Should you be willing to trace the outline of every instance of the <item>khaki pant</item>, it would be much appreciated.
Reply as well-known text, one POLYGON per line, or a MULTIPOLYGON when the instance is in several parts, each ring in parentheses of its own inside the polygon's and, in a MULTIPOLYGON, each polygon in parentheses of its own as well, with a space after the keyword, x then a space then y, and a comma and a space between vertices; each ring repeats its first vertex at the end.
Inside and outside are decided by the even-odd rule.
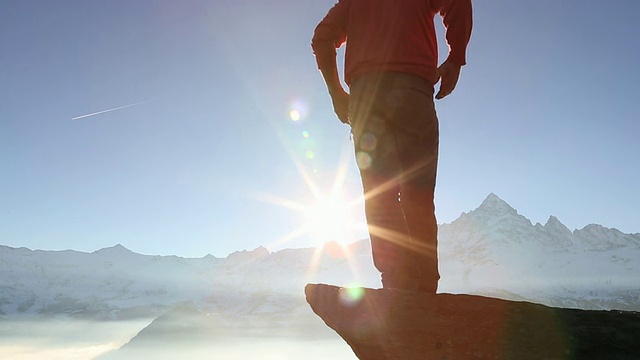
POLYGON ((434 204, 434 194, 437 168, 439 135, 438 122, 433 101, 434 87, 423 78, 402 73, 380 73, 361 77, 355 80, 350 89, 350 117, 357 160, 365 194, 365 209, 372 246, 374 265, 382 273, 383 287, 388 288, 402 288, 435 293, 439 277, 437 251, 437 227, 434 204))

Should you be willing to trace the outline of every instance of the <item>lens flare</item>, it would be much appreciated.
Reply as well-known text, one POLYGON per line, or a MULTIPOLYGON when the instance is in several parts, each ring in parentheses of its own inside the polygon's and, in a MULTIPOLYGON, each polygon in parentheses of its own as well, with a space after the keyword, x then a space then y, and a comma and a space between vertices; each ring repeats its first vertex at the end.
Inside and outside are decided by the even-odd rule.
POLYGON ((363 298, 365 294, 365 290, 361 287, 351 287, 347 288, 341 288, 339 294, 339 298, 341 303, 348 306, 353 306, 360 302, 363 298))
POLYGON ((306 158, 311 160, 315 158, 315 153, 311 150, 307 150, 305 154, 306 158))
POLYGON ((290 111, 289 115, 292 121, 296 121, 296 122, 300 120, 301 119, 301 115, 299 111, 294 109, 290 111))
POLYGON ((309 111, 309 107, 307 101, 300 99, 293 99, 289 104, 289 115, 292 121, 299 121, 303 119, 308 115, 309 111))
MULTIPOLYGON (((300 238, 312 240, 318 245, 314 251, 313 256, 309 263, 309 276, 313 276, 318 269, 319 261, 324 256, 331 256, 338 254, 340 260, 345 259, 352 269, 355 279, 361 279, 360 269, 348 244, 358 239, 362 239, 368 233, 361 209, 364 199, 362 195, 355 197, 346 197, 344 192, 346 183, 345 179, 349 168, 349 162, 353 156, 353 143, 345 141, 337 172, 333 181, 330 188, 323 186, 329 175, 325 169, 317 167, 318 163, 317 159, 322 159, 321 147, 317 144, 321 139, 316 139, 307 128, 295 128, 301 124, 289 124, 296 137, 297 148, 285 143, 303 181, 307 185, 309 193, 313 198, 303 202, 279 197, 272 194, 256 194, 258 199, 291 209, 304 216, 298 227, 285 235, 275 240, 272 245, 277 247, 300 238), (335 246, 326 247, 322 245, 329 242, 334 242, 335 246), (320 185, 316 181, 316 177, 323 181, 320 185)), ((292 112, 291 119, 305 120, 306 110, 292 106, 288 109, 292 112), (297 115, 292 109, 297 110, 297 115)), ((351 296, 352 300, 358 297, 351 296)), ((357 294, 357 290, 351 292, 357 294)))
POLYGON ((361 136, 360 141, 360 147, 365 151, 370 151, 374 150, 377 146, 377 137, 373 134, 370 133, 366 133, 361 136))
POLYGON ((359 169, 363 170, 367 169, 371 166, 372 162, 372 159, 368 152, 362 151, 361 151, 356 154, 356 161, 359 168, 359 169))

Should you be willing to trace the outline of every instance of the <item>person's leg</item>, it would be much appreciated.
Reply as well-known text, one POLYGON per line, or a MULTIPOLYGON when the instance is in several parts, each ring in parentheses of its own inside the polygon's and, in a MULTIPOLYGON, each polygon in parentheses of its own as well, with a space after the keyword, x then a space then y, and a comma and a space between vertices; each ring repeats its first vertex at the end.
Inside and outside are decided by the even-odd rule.
POLYGON ((396 138, 388 120, 385 116, 385 94, 388 90, 388 77, 380 75, 364 77, 355 82, 351 88, 350 101, 350 116, 357 160, 362 180, 365 198, 365 210, 371 241, 374 265, 382 274, 384 288, 406 288, 405 272, 398 269, 410 261, 407 249, 409 239, 408 230, 399 200, 401 169, 396 149, 396 138))
MULTIPOLYGON (((437 164, 437 159, 433 157, 433 161, 417 160, 425 166, 418 175, 421 181, 409 181, 402 184, 400 199, 411 239, 411 247, 410 262, 412 266, 411 276, 414 280, 418 290, 435 293, 437 289, 437 284, 439 279, 437 243, 437 226, 434 203, 434 192, 437 164)), ((411 162, 411 167, 416 164, 413 159, 408 159, 404 156, 402 163, 411 162)))
POLYGON ((388 114, 396 139, 396 152, 402 168, 402 176, 400 180, 400 201, 410 236, 409 259, 406 263, 409 267, 406 271, 411 278, 415 289, 421 291, 435 293, 439 279, 437 249, 437 227, 434 202, 438 155, 438 122, 433 101, 433 87, 420 78, 406 75, 395 77, 393 88, 388 94, 387 106, 388 114))

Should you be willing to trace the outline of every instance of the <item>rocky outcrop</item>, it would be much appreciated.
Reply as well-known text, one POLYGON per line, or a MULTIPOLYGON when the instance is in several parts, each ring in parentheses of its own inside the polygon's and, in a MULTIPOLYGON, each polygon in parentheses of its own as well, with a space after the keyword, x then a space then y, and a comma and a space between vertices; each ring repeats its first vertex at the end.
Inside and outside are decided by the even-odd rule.
POLYGON ((349 289, 323 284, 308 284, 305 289, 307 301, 315 312, 350 345, 360 360, 470 359, 640 359, 640 313, 617 311, 592 311, 556 308, 525 302, 516 302, 478 296, 445 294, 429 295, 399 290, 349 289))

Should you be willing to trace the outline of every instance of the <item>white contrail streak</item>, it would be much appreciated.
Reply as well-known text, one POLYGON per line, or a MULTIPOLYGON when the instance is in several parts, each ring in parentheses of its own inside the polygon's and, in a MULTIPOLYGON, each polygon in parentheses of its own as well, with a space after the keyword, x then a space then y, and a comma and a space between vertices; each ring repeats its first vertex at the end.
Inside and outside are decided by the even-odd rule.
POLYGON ((101 114, 108 112, 114 111, 126 108, 145 103, 151 101, 149 100, 145 101, 143 101, 127 105, 109 109, 97 112, 84 115, 72 118, 72 120, 77 120, 88 117, 101 114))

